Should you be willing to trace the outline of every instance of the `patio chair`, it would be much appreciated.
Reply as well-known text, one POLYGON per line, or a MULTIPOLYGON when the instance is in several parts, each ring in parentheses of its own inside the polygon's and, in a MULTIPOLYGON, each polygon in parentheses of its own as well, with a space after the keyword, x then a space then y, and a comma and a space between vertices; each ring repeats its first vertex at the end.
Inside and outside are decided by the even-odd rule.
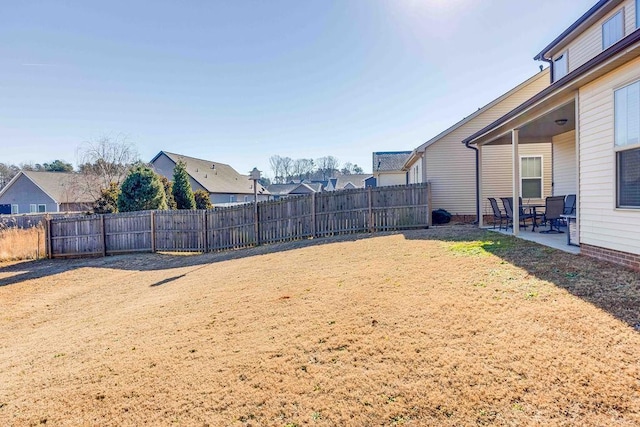
POLYGON ((576 195, 574 194, 570 194, 565 197, 564 202, 563 214, 566 215, 575 215, 576 211, 576 195))
MULTIPOLYGON (((494 223, 493 224, 493 229, 495 229, 496 221, 498 221, 499 225, 499 229, 500 231, 502 225, 502 221, 505 220, 508 222, 509 217, 504 213, 501 211, 495 198, 488 198, 490 202, 493 212, 494 223)), ((506 225, 505 228, 506 230, 506 225)))
MULTIPOLYGON (((522 207, 522 201, 520 197, 519 214, 520 227, 527 227, 526 221, 530 219, 533 225, 534 215, 529 213, 525 213, 522 207)), ((506 197, 501 199, 505 208, 505 211, 511 222, 513 225, 513 208, 512 197, 506 197)))
POLYGON ((545 213, 542 218, 542 224, 549 224, 549 229, 541 231, 539 233, 565 233, 558 228, 561 224, 562 217, 564 210, 564 196, 554 196, 550 197, 547 197, 545 203, 545 213))
POLYGON ((510 198, 506 198, 502 197, 504 198, 500 198, 502 202, 505 212, 506 218, 507 216, 506 221, 505 230, 508 230, 510 223, 512 228, 513 226, 513 213, 511 205, 512 205, 510 198))

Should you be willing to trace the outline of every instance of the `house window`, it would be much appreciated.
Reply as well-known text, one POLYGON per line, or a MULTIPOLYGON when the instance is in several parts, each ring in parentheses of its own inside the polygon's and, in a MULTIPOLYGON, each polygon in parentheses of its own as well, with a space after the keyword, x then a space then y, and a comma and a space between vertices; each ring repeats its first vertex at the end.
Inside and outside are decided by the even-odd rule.
POLYGON ((45 213, 46 211, 46 205, 44 204, 39 204, 38 207, 38 212, 41 213, 45 213))
POLYGON ((553 74, 554 82, 565 76, 568 72, 568 59, 567 61, 568 52, 564 52, 563 54, 554 59, 553 74))
POLYGON ((624 34, 624 27, 622 9, 602 24, 602 40, 603 50, 611 46, 623 38, 624 34))
POLYGON ((19 205, 17 204, 12 204, 11 207, 11 214, 18 214, 19 212, 19 205))
POLYGON ((230 202, 232 203, 236 202, 236 196, 234 195, 230 195, 230 202))
POLYGON ((617 207, 640 207, 640 82, 636 82, 615 91, 614 117, 615 123, 615 140, 617 183, 617 207))
POLYGON ((245 194, 244 198, 244 202, 249 202, 249 196, 246 196, 245 194))
POLYGON ((30 204, 30 213, 36 213, 37 211, 37 204, 30 204))
POLYGON ((523 199, 527 199, 534 198, 538 199, 542 198, 543 181, 542 168, 542 156, 532 156, 530 157, 521 157, 521 195, 523 199))

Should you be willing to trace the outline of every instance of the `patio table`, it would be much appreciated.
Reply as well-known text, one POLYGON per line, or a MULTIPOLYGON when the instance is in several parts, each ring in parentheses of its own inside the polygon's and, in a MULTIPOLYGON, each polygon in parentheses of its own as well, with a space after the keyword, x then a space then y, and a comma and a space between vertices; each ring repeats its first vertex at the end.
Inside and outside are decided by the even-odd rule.
POLYGON ((523 204, 522 207, 524 209, 529 209, 529 210, 533 215, 532 228, 532 232, 534 232, 536 227, 537 221, 538 216, 537 209, 541 208, 545 208, 547 206, 544 204, 523 204))

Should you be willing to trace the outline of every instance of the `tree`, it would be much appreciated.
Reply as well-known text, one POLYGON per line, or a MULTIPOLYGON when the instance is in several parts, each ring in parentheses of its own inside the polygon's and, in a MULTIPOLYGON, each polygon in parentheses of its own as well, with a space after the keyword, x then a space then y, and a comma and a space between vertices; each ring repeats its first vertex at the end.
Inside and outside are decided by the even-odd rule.
POLYGON ((189 175, 186 169, 186 165, 183 161, 179 161, 174 168, 173 179, 173 188, 172 192, 176 203, 177 209, 195 209, 196 206, 193 192, 189 180, 189 175))
POLYGON ((119 185, 126 176, 128 172, 134 164, 138 162, 139 157, 134 145, 123 136, 120 135, 115 137, 105 136, 93 141, 85 142, 78 150, 78 158, 79 170, 85 179, 85 191, 89 194, 93 195, 97 192, 96 188, 104 189, 109 188, 111 183, 113 182, 119 185))
POLYGON ((354 174, 363 174, 364 172, 363 168, 359 166, 356 164, 354 164, 352 169, 354 174))
POLYGON ((274 174, 274 183, 282 183, 284 179, 282 168, 282 157, 278 155, 272 155, 269 159, 270 166, 274 174))
POLYGON ((200 189, 193 193, 195 200, 196 209, 209 209, 214 208, 210 200, 209 194, 207 191, 200 189))
POLYGON ((51 163, 44 163, 42 166, 44 171, 55 172, 73 172, 73 164, 69 163, 62 160, 55 160, 51 163))
POLYGON ((293 160, 289 157, 281 157, 281 165, 282 175, 284 182, 289 181, 292 177, 291 178, 293 164, 293 160))
POLYGON ((0 190, 9 183, 9 182, 21 169, 17 166, 12 164, 8 164, 0 163, 0 190))
POLYGON ((118 197, 118 208, 119 212, 125 212, 145 210, 159 209, 163 210, 167 209, 166 199, 162 183, 158 175, 149 167, 143 164, 136 164, 129 172, 122 184, 120 193, 118 197))
POLYGON ((318 167, 319 172, 321 172, 323 178, 321 179, 326 180, 334 175, 338 171, 339 161, 336 157, 330 156, 320 157, 316 162, 318 167))
POLYGON ((176 210, 177 206, 173 194, 173 183, 169 179, 164 176, 160 175, 160 179, 163 185, 167 204, 167 208, 170 210, 176 210))
POLYGON ((120 189, 116 183, 111 183, 108 189, 101 189, 101 196, 94 204, 94 212, 100 214, 113 213, 118 212, 118 198, 120 193, 120 189))
POLYGON ((313 159, 307 159, 303 158, 301 159, 296 159, 293 163, 293 176, 298 179, 302 180, 309 179, 311 174, 315 167, 313 159))

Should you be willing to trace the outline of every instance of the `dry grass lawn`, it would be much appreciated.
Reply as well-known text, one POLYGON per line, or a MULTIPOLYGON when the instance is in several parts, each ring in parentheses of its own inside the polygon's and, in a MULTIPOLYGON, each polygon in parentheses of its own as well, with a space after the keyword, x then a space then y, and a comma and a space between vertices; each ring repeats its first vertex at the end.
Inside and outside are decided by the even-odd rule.
POLYGON ((640 309, 640 275, 615 266, 469 227, 449 227, 393 234, 335 238, 268 246, 225 254, 120 256, 89 260, 37 261, 1 265, 0 272, 0 425, 165 425, 256 426, 495 425, 640 426, 640 309))

